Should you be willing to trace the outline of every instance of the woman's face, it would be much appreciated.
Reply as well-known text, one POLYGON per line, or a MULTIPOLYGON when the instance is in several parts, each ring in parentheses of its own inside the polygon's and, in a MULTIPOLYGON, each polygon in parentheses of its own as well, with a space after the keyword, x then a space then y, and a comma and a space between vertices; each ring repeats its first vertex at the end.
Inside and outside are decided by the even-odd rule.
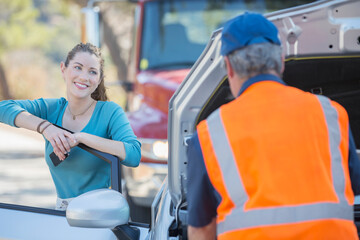
POLYGON ((100 64, 99 60, 96 55, 85 52, 77 52, 74 57, 69 63, 67 67, 65 65, 62 61, 61 66, 61 70, 66 84, 68 96, 79 98, 86 98, 91 97, 91 95, 95 90, 98 86, 100 82, 100 64))

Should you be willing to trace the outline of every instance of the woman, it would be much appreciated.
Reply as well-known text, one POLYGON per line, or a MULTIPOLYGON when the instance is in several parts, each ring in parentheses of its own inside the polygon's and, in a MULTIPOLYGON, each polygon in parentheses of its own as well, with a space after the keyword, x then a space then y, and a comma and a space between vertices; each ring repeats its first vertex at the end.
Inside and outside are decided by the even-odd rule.
POLYGON ((133 132, 122 108, 113 102, 108 103, 104 85, 103 60, 99 49, 93 45, 80 43, 73 48, 68 54, 66 61, 61 63, 61 70, 66 86, 67 99, 63 98, 57 99, 17 100, 9 100, 0 102, 0 122, 14 126, 36 131, 43 135, 46 142, 45 155, 58 196, 56 210, 65 210, 69 201, 73 198, 88 191, 101 188, 108 188, 110 184, 110 164, 75 146, 81 143, 98 150, 117 156, 123 165, 134 167, 138 166, 141 157, 140 144, 133 132), (49 156, 53 151, 62 162, 55 167, 49 156), (54 124, 74 132, 74 134, 57 127, 54 124))

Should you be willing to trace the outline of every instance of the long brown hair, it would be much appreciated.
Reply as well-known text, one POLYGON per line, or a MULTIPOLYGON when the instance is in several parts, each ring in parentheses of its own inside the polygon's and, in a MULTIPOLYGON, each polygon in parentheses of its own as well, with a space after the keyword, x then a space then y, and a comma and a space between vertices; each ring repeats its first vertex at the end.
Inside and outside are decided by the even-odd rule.
POLYGON ((78 43, 68 54, 65 63, 65 67, 68 67, 69 62, 71 61, 78 52, 87 52, 91 54, 93 54, 99 59, 100 67, 100 83, 93 93, 92 92, 91 96, 94 100, 107 101, 108 99, 104 82, 104 77, 105 79, 104 72, 104 60, 101 55, 101 52, 99 48, 89 43, 83 44, 85 43, 78 43))

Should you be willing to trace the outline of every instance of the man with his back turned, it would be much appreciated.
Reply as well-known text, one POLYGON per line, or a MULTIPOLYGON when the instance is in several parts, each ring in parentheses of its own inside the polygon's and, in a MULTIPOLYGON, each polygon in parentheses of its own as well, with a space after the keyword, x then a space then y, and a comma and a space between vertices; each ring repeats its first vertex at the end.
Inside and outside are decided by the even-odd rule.
POLYGON ((262 15, 254 13, 246 13, 227 22, 223 28, 221 53, 224 57, 230 88, 236 99, 213 112, 207 119, 199 123, 197 130, 190 142, 188 152, 188 234, 190 239, 238 239, 358 239, 353 219, 354 193, 359 194, 360 187, 359 179, 360 169, 346 111, 343 107, 323 96, 314 95, 286 85, 281 79, 283 68, 281 45, 276 27, 262 15))

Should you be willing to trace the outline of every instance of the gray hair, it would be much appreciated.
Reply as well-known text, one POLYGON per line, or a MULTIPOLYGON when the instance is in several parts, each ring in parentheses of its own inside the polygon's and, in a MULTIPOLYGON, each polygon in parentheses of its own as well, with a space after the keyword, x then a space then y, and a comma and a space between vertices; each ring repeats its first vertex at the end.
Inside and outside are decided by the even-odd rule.
POLYGON ((241 49, 236 50, 228 55, 229 61, 235 72, 239 77, 244 78, 249 78, 255 75, 268 73, 273 69, 280 77, 282 74, 282 56, 281 58, 282 51, 281 46, 276 45, 271 43, 260 43, 258 44, 253 44, 241 49))

